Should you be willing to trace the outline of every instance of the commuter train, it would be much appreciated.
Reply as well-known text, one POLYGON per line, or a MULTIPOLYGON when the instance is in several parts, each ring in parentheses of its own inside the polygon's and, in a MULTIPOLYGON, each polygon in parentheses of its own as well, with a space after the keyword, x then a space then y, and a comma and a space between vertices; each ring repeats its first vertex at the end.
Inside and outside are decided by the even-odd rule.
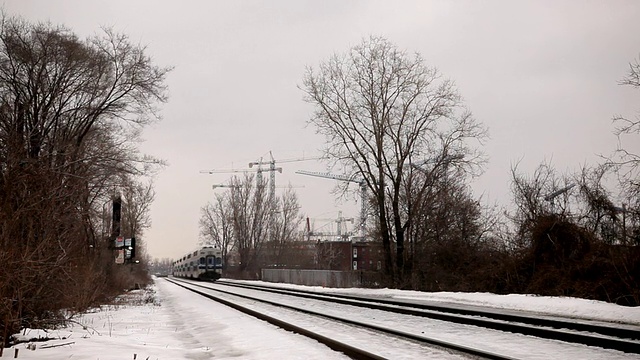
POLYGON ((204 246, 194 251, 190 252, 177 260, 173 262, 172 276, 177 277, 213 281, 219 279, 222 275, 222 266, 223 268, 222 254, 221 250, 210 246, 204 246))

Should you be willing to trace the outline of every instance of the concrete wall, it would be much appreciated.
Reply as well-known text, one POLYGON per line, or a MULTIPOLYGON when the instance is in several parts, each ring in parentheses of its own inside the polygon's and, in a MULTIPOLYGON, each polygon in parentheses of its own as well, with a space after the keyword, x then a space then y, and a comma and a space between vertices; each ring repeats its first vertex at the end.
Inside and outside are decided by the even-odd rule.
POLYGON ((313 286, 320 286, 340 288, 361 287, 361 276, 360 272, 348 271, 316 270, 280 269, 262 269, 261 275, 263 281, 281 283, 286 283, 313 286))

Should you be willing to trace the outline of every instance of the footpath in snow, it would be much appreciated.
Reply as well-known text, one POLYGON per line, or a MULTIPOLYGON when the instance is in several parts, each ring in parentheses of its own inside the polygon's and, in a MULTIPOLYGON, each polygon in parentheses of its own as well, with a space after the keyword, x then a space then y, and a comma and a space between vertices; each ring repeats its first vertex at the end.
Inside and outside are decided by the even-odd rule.
POLYGON ((120 299, 121 305, 105 306, 74 318, 75 322, 69 328, 47 331, 27 329, 19 336, 24 339, 43 337, 54 338, 45 342, 36 341, 19 344, 11 348, 4 349, 4 358, 13 358, 15 349, 19 350, 18 359, 64 359, 121 360, 125 359, 148 360, 213 359, 298 359, 302 360, 325 359, 349 359, 343 355, 334 352, 325 346, 301 336, 294 336, 290 333, 189 292, 162 279, 156 279, 156 284, 146 290, 137 290, 120 299))

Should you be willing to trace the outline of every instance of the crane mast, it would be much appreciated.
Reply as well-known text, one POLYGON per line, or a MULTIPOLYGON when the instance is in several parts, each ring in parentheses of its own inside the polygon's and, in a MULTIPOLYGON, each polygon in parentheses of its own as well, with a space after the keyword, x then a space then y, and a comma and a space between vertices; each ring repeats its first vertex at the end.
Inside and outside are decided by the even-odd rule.
MULTIPOLYGON (((277 168, 276 165, 276 161, 273 156, 271 151, 269 151, 269 155, 271 159, 267 161, 263 161, 261 157, 259 161, 253 161, 248 164, 249 168, 253 168, 256 164, 258 167, 258 171, 261 172, 261 165, 270 165, 268 170, 270 173, 270 194, 269 192, 270 200, 273 202, 275 198, 275 171, 282 173, 282 168, 277 168)), ((314 160, 323 159, 323 157, 311 157, 307 158, 303 157, 302 158, 290 159, 281 160, 277 161, 279 163, 294 162, 310 160, 314 160)))

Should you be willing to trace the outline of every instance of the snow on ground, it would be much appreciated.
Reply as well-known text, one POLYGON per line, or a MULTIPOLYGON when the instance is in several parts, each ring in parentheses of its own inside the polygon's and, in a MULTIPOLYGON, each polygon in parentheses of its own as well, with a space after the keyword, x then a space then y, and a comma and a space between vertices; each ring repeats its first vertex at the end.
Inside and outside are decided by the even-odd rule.
POLYGON ((518 294, 500 295, 485 293, 439 292, 432 293, 415 291, 388 289, 332 289, 314 286, 305 286, 249 281, 239 281, 235 281, 271 286, 303 289, 311 291, 339 293, 394 299, 402 299, 414 302, 434 303, 433 302, 484 307, 522 311, 543 315, 560 316, 569 318, 600 321, 636 325, 640 325, 640 307, 627 307, 601 301, 590 300, 567 297, 550 297, 518 294))
MULTIPOLYGON (((213 359, 348 359, 344 355, 338 354, 313 340, 299 336, 293 337, 290 333, 221 305, 164 281, 157 281, 153 288, 155 295, 136 290, 129 296, 142 300, 134 304, 102 307, 75 319, 78 323, 68 328, 48 332, 47 336, 56 339, 44 342, 21 343, 4 351, 4 358, 13 358, 15 347, 19 350, 18 359, 81 359, 113 360, 134 359, 138 360, 213 359), (247 336, 247 334, 259 334, 259 336, 247 336), (35 350, 29 350, 35 343, 35 350)), ((43 331, 27 330, 20 337, 28 339, 43 336, 43 331)))
MULTIPOLYGON (((74 318, 76 322, 67 328, 45 332, 38 330, 26 330, 19 335, 25 339, 46 336, 55 340, 22 343, 4 350, 4 358, 13 358, 15 349, 19 350, 18 359, 142 359, 146 360, 173 359, 338 359, 346 358, 311 340, 284 331, 191 293, 165 281, 156 281, 156 285, 145 291, 135 291, 128 295, 128 304, 105 306, 74 318)), ((318 287, 302 287, 308 290, 338 292, 428 302, 441 302, 515 310, 585 319, 640 325, 640 307, 632 308, 602 302, 571 298, 518 295, 498 295, 483 293, 427 293, 386 289, 333 289, 318 287)), ((262 284, 283 287, 300 287, 293 285, 258 282, 262 284)))

